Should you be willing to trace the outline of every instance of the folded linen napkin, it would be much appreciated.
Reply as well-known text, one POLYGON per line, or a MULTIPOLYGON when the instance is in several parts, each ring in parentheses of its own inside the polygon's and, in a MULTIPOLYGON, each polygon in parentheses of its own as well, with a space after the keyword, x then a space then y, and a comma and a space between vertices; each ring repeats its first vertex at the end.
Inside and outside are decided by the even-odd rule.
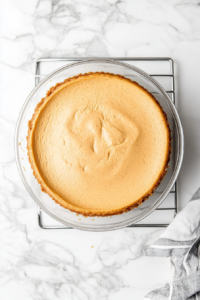
POLYGON ((168 257, 171 256, 171 261, 174 268, 174 273, 172 283, 167 283, 164 287, 151 291, 143 300, 183 300, 187 299, 194 300, 200 300, 200 252, 200 187, 185 208, 176 216, 172 223, 168 226, 166 230, 156 242, 145 251, 145 255, 150 256, 168 257))

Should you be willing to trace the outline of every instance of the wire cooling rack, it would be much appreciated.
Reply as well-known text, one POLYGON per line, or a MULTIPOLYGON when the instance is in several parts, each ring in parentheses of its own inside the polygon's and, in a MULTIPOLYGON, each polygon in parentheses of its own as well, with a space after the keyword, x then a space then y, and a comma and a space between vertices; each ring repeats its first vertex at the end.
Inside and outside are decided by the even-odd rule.
MULTIPOLYGON (((175 105, 175 92, 174 69, 174 63, 171 58, 159 57, 155 57, 137 58, 133 57, 129 58, 118 58, 104 57, 101 59, 111 59, 116 61, 125 62, 141 69, 157 80, 163 87, 175 105)), ((176 182, 174 186, 161 205, 154 212, 139 223, 130 225, 129 227, 164 227, 168 226, 175 216, 177 212, 177 185, 176 182)), ((95 59, 90 57, 76 58, 41 58, 36 61, 35 76, 35 86, 47 75, 56 69, 65 65, 84 60, 95 59)), ((63 225, 47 215, 38 205, 38 225, 43 229, 72 229, 70 227, 63 225)))

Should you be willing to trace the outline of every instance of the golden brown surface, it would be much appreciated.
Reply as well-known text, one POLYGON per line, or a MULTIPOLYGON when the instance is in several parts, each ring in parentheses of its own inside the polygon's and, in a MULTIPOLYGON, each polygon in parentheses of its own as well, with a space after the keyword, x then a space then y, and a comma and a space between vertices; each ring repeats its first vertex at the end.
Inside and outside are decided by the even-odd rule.
POLYGON ((122 213, 138 206, 151 195, 166 173, 171 149, 169 128, 165 113, 153 96, 136 83, 121 76, 107 73, 88 73, 71 78, 51 88, 38 105, 32 118, 29 122, 28 143, 28 155, 34 174, 41 186, 43 191, 47 193, 58 203, 64 207, 81 214, 93 216, 97 215, 104 216, 122 213))

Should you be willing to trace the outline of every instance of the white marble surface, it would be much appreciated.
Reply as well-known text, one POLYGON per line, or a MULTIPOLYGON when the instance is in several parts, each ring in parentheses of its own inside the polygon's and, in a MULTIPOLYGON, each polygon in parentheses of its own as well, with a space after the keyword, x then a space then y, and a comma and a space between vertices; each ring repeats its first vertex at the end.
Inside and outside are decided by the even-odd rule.
POLYGON ((0 106, 0 296, 1 300, 20 299, 32 300, 53 299, 81 300, 86 299, 141 299, 150 290, 164 284, 170 277, 170 260, 166 258, 148 258, 143 256, 143 250, 162 234, 163 229, 125 229, 113 232, 101 233, 80 232, 75 230, 45 231, 38 228, 36 217, 36 206, 24 188, 16 169, 13 144, 15 125, 20 109, 27 96, 34 86, 34 63, 37 58, 47 56, 57 57, 63 56, 171 56, 175 61, 175 67, 178 109, 183 125, 185 136, 185 156, 183 166, 178 180, 179 186, 179 208, 184 207, 192 195, 199 186, 200 144, 199 128, 200 124, 200 83, 200 5, 199 1, 190 1, 172 0, 168 1, 142 0, 128 1, 102 0, 97 1, 33 0, 1 0, 0 5, 0 89, 1 93, 0 106))

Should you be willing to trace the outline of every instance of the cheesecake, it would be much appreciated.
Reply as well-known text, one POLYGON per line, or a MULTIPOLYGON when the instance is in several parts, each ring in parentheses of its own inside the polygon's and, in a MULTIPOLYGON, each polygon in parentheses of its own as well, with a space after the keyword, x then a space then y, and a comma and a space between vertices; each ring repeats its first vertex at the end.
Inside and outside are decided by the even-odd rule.
POLYGON ((28 125, 27 147, 29 160, 35 177, 40 185, 43 192, 47 193, 54 201, 63 207, 84 216, 109 216, 124 213, 140 205, 151 196, 167 172, 171 149, 170 129, 166 114, 154 96, 136 82, 122 76, 109 73, 96 73, 81 74, 67 79, 51 88, 38 104, 28 125))

